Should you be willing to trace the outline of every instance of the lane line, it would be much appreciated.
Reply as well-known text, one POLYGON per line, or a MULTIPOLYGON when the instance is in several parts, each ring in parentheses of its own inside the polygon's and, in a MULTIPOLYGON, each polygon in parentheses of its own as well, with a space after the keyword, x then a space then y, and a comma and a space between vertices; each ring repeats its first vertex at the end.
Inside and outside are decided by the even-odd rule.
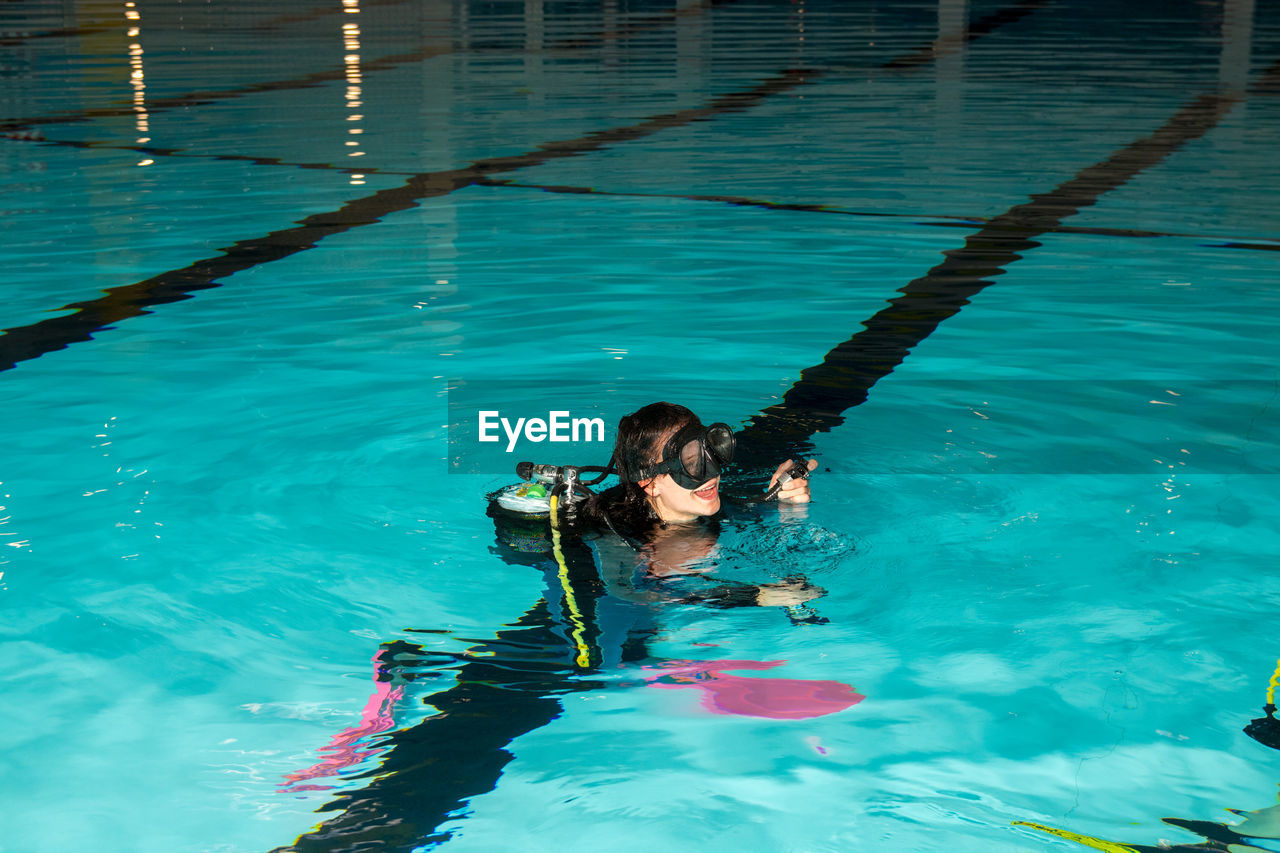
MULTIPOLYGON (((899 290, 900 295, 862 324, 864 329, 829 351, 820 363, 805 369, 780 402, 750 420, 742 432, 743 467, 761 466, 781 455, 808 452, 814 434, 829 431, 844 421, 844 412, 864 402, 872 386, 902 363, 910 352, 1027 252, 1041 245, 1035 238, 1059 228, 1063 220, 1098 202, 1103 195, 1121 186, 1218 125, 1228 112, 1245 98, 1242 92, 1204 94, 1190 101, 1149 136, 1141 138, 1047 192, 1037 194, 992 219, 968 237, 960 248, 943 252, 945 260, 899 290)), ((1264 91, 1280 77, 1279 61, 1266 71, 1254 91, 1264 91)))
POLYGON ((118 16, 113 16, 112 21, 95 24, 87 24, 76 27, 66 27, 34 32, 23 32, 19 34, 0 34, 0 47, 19 47, 27 45, 33 42, 88 36, 120 29, 121 25, 118 16))
MULTIPOLYGON (((983 224, 989 220, 983 216, 919 212, 905 213, 859 210, 833 204, 760 199, 724 193, 702 194, 604 190, 594 187, 570 185, 551 185, 504 179, 483 178, 472 182, 478 186, 535 190, 552 194, 593 195, 609 197, 673 199, 788 212, 801 212, 867 218, 908 219, 914 225, 926 227, 960 228, 983 224)), ((121 145, 95 141, 75 140, 54 140, 15 134, 0 134, 0 138, 7 138, 36 144, 85 150, 114 150, 134 152, 152 157, 224 162, 245 162, 255 165, 304 170, 331 171, 341 174, 381 175, 410 177, 419 173, 402 170, 289 161, 274 157, 226 154, 202 154, 179 148, 160 148, 144 145, 121 145)), ((1154 238, 1167 237, 1219 242, 1207 242, 1210 247, 1260 251, 1280 251, 1280 244, 1257 243, 1256 239, 1188 232, 1155 231, 1141 229, 1060 225, 1045 233, 1132 238, 1154 238)))
POLYGON ((934 62, 938 58, 961 49, 980 38, 989 35, 1000 28, 1018 21, 1050 4, 1054 0, 1023 0, 1023 1, 1001 9, 970 22, 967 28, 959 32, 945 35, 926 46, 886 63, 883 68, 890 71, 910 70, 934 62))
MULTIPOLYGON (((595 195, 610 197, 673 199, 788 212, 799 212, 867 218, 909 219, 913 225, 929 227, 962 228, 983 224, 989 221, 986 217, 949 214, 917 213, 896 213, 877 211, 862 211, 832 204, 778 201, 725 194, 697 194, 602 190, 592 187, 568 185, 549 185, 502 179, 488 179, 477 183, 484 186, 530 189, 554 194, 595 195)), ((1212 241, 1230 241, 1214 247, 1259 250, 1280 250, 1280 244, 1250 243, 1251 238, 1233 238, 1228 236, 1136 229, 1061 225, 1048 229, 1046 233, 1133 238, 1153 238, 1168 237, 1212 241)))
MULTIPOLYGON (((201 90, 168 97, 149 99, 141 105, 131 100, 114 106, 20 118, 0 120, 0 134, 22 134, 41 126, 85 123, 100 118, 136 116, 140 105, 150 116, 173 109, 187 109, 258 94, 313 88, 335 82, 345 82, 349 74, 357 70, 362 75, 426 61, 459 52, 460 48, 451 45, 429 47, 370 60, 361 60, 356 66, 346 64, 294 77, 217 90, 201 90)), ((585 49, 662 27, 684 16, 702 12, 738 0, 704 0, 688 8, 650 16, 633 26, 624 25, 616 29, 552 42, 547 51, 585 49)), ((482 54, 493 53, 520 55, 531 53, 526 47, 507 48, 471 48, 468 53, 482 54)))
POLYGON ((168 97, 148 98, 144 104, 120 101, 119 105, 11 119, 0 121, 0 133, 10 134, 27 132, 36 127, 84 123, 102 118, 137 116, 139 106, 143 106, 149 117, 170 110, 205 106, 252 95, 319 87, 330 83, 346 81, 348 74, 357 69, 361 75, 390 69, 402 65, 417 63, 453 53, 453 47, 428 47, 418 50, 360 62, 357 66, 344 65, 282 80, 266 81, 228 89, 195 91, 168 97))
POLYGON ((254 165, 271 166, 294 169, 331 171, 343 174, 378 174, 400 176, 411 176, 420 173, 403 170, 382 170, 375 167, 342 166, 330 163, 314 163, 287 161, 277 157, 230 154, 203 154, 180 148, 165 148, 148 145, 111 143, 103 141, 85 140, 47 139, 37 132, 9 132, 0 134, 0 139, 34 144, 39 146, 60 147, 84 150, 128 151, 154 158, 186 159, 219 162, 246 162, 254 165))
POLYGON ((60 309, 75 312, 4 330, 0 338, 0 370, 12 369, 21 362, 92 339, 93 334, 123 320, 150 312, 148 308, 191 298, 192 293, 221 286, 218 281, 236 273, 316 247, 321 240, 357 227, 376 223, 392 213, 410 209, 423 200, 452 193, 494 174, 531 167, 555 160, 579 156, 679 126, 749 109, 764 100, 810 83, 814 74, 801 70, 785 70, 748 89, 721 94, 700 107, 694 107, 654 116, 632 125, 589 133, 575 139, 548 142, 521 154, 481 159, 466 167, 412 175, 403 185, 349 201, 337 210, 308 216, 292 227, 234 243, 219 254, 132 284, 108 289, 100 298, 72 303, 60 309))
MULTIPOLYGON (((31 42, 85 37, 122 29, 121 17, 116 12, 109 21, 18 34, 0 33, 0 46, 11 47, 22 46, 31 42)), ((304 14, 280 15, 253 28, 258 32, 268 32, 289 25, 317 20, 321 18, 345 13, 342 6, 322 6, 304 14)), ((366 9, 405 4, 409 0, 362 0, 361 5, 366 9)))
MULTIPOLYGON (((74 313, 0 331, 0 371, 14 368, 18 363, 92 339, 93 334, 125 319, 149 312, 148 307, 184 300, 198 291, 217 287, 220 278, 312 248, 324 237, 374 222, 389 214, 415 206, 421 200, 453 192, 497 173, 523 168, 567 156, 575 156, 672 127, 708 119, 716 115, 748 109, 761 99, 813 81, 824 73, 810 69, 786 69, 753 89, 717 97, 706 107, 678 111, 653 118, 633 126, 592 133, 571 141, 547 143, 525 154, 476 161, 469 167, 412 176, 402 187, 379 192, 347 203, 337 211, 305 217, 296 227, 272 232, 265 236, 238 241, 220 255, 131 284, 106 290, 101 298, 72 303, 56 310, 70 310, 74 313)), ((975 24, 979 35, 987 35, 1003 24, 1015 22, 1051 0, 1031 0, 1009 7, 1017 13, 992 13, 975 24)), ((922 55, 927 50, 936 56, 943 39, 933 39, 907 56, 922 55)), ((730 0, 704 0, 697 8, 710 8, 730 0)), ((883 63, 885 68, 902 65, 902 57, 883 63)), ((254 87, 255 91, 277 84, 264 83, 254 87)), ((909 68, 923 67, 921 62, 908 62, 909 68)))

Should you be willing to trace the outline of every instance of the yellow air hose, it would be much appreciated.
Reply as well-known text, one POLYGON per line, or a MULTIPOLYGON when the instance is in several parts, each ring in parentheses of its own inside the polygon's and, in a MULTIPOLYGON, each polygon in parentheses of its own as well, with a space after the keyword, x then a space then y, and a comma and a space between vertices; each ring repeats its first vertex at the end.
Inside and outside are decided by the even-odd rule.
POLYGON ((591 649, 585 638, 586 630, 585 620, 577 603, 569 575, 569 571, 562 552, 558 514, 559 504, 558 496, 553 493, 550 499, 550 513, 553 553, 559 568, 558 574, 570 614, 570 618, 573 625, 572 635, 577 651, 574 663, 580 668, 587 669, 591 667, 591 649))

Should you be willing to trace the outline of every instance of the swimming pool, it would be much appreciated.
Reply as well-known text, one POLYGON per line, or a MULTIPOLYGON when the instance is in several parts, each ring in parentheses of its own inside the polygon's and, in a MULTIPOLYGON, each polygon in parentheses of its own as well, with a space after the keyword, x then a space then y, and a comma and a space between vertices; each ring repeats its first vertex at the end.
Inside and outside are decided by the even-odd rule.
POLYGON ((0 8, 5 75, 2 390, 8 440, 0 470, 0 593, 3 597, 3 850, 693 850, 1136 850, 1244 835, 1272 851, 1280 753, 1242 731, 1260 717, 1276 667, 1278 358, 1280 13, 1275 4, 1175 2, 453 2, 203 3, 12 2, 0 8), (576 627, 547 556, 496 539, 484 495, 512 480, 456 430, 477 399, 507 400, 514 413, 625 411, 662 396, 741 428, 751 462, 799 448, 820 459, 813 503, 799 512, 765 507, 727 524, 703 561, 725 577, 756 583, 802 574, 828 592, 814 604, 827 624, 794 624, 777 608, 666 607, 642 627, 605 596, 595 601, 594 667, 574 668, 576 627), (823 713, 786 719, 752 692, 843 684, 823 713), (399 680, 375 683, 373 656, 398 653, 399 680))

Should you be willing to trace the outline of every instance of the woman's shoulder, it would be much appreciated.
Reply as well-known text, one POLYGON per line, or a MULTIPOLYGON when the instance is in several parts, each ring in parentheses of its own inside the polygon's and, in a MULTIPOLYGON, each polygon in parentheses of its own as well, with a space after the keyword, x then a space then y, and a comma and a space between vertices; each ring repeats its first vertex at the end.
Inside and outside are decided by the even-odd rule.
POLYGON ((657 521, 646 501, 636 501, 623 484, 619 484, 587 499, 577 510, 577 523, 580 528, 610 531, 637 539, 646 539, 657 525, 657 521))

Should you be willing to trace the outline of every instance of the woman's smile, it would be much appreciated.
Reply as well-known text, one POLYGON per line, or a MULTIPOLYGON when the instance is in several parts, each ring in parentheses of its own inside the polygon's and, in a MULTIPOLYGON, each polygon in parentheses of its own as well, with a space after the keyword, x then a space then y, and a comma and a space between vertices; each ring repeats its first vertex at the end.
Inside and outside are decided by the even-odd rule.
POLYGON ((703 487, 693 491, 693 495, 700 500, 707 501, 711 501, 717 498, 719 478, 716 478, 703 487))

